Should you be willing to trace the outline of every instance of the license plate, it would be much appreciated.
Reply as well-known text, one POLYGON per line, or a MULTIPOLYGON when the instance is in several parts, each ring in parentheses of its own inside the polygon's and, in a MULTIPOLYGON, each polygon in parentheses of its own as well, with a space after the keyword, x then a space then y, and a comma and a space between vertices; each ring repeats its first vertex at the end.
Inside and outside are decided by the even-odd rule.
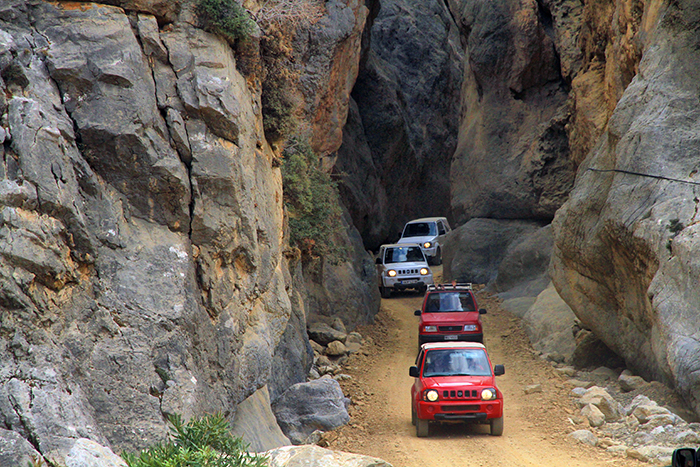
POLYGON ((417 282, 417 279, 410 279, 406 280, 403 280, 402 279, 401 284, 406 284, 413 283, 417 282))
POLYGON ((456 335, 447 335, 443 337, 445 338, 443 339, 448 340, 457 340, 458 338, 458 336, 456 335))

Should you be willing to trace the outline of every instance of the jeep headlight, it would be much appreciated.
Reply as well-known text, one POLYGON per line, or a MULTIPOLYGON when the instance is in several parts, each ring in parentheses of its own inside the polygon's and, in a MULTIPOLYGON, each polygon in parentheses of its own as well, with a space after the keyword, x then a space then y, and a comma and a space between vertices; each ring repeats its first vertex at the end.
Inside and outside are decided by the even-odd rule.
POLYGON ((481 393, 481 399, 487 401, 496 399, 497 394, 495 389, 493 388, 486 388, 488 389, 483 389, 481 393))
POLYGON ((427 390, 424 394, 425 400, 432 402, 434 402, 438 400, 439 396, 438 392, 433 389, 429 389, 431 390, 427 390))
POLYGON ((390 277, 395 277, 397 274, 396 270, 391 269, 393 270, 387 270, 387 275, 390 277))
POLYGON ((427 332, 437 332, 437 326, 431 325, 426 325, 428 326, 424 326, 424 331, 427 332))
POLYGON ((421 268, 420 270, 420 274, 423 275, 427 275, 429 272, 428 268, 421 268))
POLYGON ((426 249, 431 247, 432 245, 432 243, 430 242, 425 242, 423 245, 424 249, 425 247, 426 249))
POLYGON ((465 325, 464 327, 464 331, 476 331, 477 329, 477 325, 471 324, 469 325, 465 325))

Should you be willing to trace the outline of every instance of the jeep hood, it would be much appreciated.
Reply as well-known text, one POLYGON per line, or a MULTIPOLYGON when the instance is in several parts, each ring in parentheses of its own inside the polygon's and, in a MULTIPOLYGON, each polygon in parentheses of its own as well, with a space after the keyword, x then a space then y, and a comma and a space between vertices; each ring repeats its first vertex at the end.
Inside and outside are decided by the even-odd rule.
POLYGON ((447 376, 445 377, 431 377, 423 379, 424 389, 437 389, 441 390, 462 389, 466 387, 471 387, 474 389, 485 387, 495 387, 494 376, 447 376))
POLYGON ((417 236, 415 237, 407 237, 399 239, 397 243, 399 244, 412 243, 416 243, 422 246, 423 243, 428 242, 433 242, 436 238, 436 236, 417 236))

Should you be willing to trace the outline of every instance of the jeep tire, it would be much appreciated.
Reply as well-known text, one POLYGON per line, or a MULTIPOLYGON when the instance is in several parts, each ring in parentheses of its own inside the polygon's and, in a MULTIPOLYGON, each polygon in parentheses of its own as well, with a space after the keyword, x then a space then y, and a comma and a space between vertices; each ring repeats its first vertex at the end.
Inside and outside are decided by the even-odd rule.
POLYGON ((501 418, 495 418, 490 420, 490 435, 493 436, 501 436, 503 432, 504 428, 504 424, 503 417, 499 417, 501 418))
POLYGON ((429 424, 428 420, 421 419, 417 418, 416 423, 416 431, 417 437, 427 437, 429 434, 429 424))
POLYGON ((391 297, 391 290, 387 287, 381 286, 380 289, 380 293, 382 298, 387 298, 387 299, 391 297))

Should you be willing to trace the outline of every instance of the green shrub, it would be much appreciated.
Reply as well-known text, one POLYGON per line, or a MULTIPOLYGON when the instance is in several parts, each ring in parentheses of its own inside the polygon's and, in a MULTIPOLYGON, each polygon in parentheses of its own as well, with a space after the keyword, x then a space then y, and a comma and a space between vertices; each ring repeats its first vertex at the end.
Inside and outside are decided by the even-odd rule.
POLYGON ((224 36, 233 45, 238 39, 246 39, 254 31, 255 23, 245 9, 234 0, 200 0, 197 6, 198 11, 204 23, 204 27, 207 31, 224 36))
POLYGON ((341 218, 342 214, 337 187, 329 175, 318 168, 318 159, 307 141, 293 140, 284 152, 284 162, 282 167, 283 183, 285 205, 289 214, 290 243, 299 248, 306 259, 316 256, 323 256, 334 264, 346 259, 349 250, 342 239, 343 226, 341 218))
POLYGON ((228 422, 222 415, 210 415, 184 423, 179 415, 168 416, 171 425, 170 442, 156 445, 140 452, 138 456, 127 453, 121 455, 129 467, 262 467, 267 465, 267 458, 247 451, 248 445, 240 438, 234 437, 230 434, 228 422))

